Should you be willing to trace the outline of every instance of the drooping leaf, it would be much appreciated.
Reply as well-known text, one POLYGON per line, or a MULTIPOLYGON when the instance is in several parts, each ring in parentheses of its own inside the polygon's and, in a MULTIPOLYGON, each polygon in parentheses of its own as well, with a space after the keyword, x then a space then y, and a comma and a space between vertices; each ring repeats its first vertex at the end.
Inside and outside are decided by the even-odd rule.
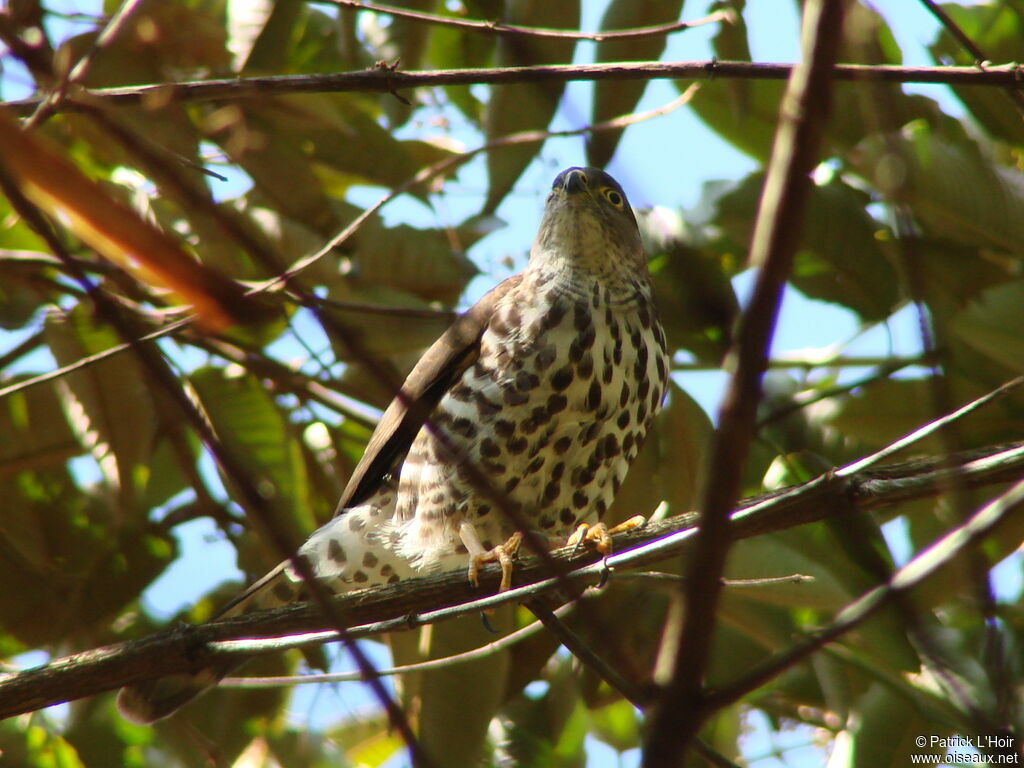
POLYGON ((929 735, 937 736, 934 723, 921 717, 915 705, 882 683, 875 683, 863 694, 857 698, 848 717, 848 727, 842 738, 837 739, 838 763, 852 768, 889 767, 896 768, 907 764, 907 755, 938 756, 946 750, 937 749, 929 735))
MULTIPOLYGON (((427 57, 437 69, 480 68, 492 64, 498 39, 491 35, 472 34, 446 26, 437 25, 432 28, 427 57)), ((468 85, 452 85, 444 87, 444 92, 453 105, 474 125, 479 125, 485 106, 468 85)), ((486 21, 495 21, 501 18, 504 4, 503 0, 466 0, 448 11, 455 17, 486 21)))
MULTIPOLYGON (((153 449, 158 419, 145 371, 129 351, 120 357, 113 357, 71 372, 57 383, 57 387, 67 419, 83 447, 93 454, 109 487, 119 495, 124 512, 131 511, 139 492, 143 491, 148 474, 148 460, 153 449)), ((46 320, 46 338, 58 365, 69 365, 116 345, 120 340, 112 329, 97 324, 86 306, 80 304, 68 313, 50 312, 46 320)))
MULTIPOLYGON (((550 82, 492 86, 484 117, 484 130, 487 140, 526 130, 545 130, 554 115, 565 83, 550 82)), ((497 66, 535 66, 545 64, 570 63, 575 44, 574 40, 525 36, 504 36, 498 43, 497 66)), ((507 0, 503 21, 514 25, 568 29, 578 29, 580 17, 580 0, 563 0, 559 2, 544 0, 507 0)), ((487 197, 482 210, 486 214, 493 213, 537 153, 537 144, 508 146, 487 154, 489 185, 487 197)))
MULTIPOLYGON (((784 84, 780 82, 737 79, 719 79, 704 83, 690 102, 695 113, 717 133, 742 151, 764 163, 769 156, 784 84)), ((743 16, 746 0, 722 0, 709 5, 709 12, 730 8, 735 14, 735 23, 720 25, 712 41, 714 53, 720 59, 734 61, 748 61, 752 59, 748 39, 748 30, 743 16)), ((690 81, 679 81, 678 86, 681 91, 690 86, 690 81)))
POLYGON ((5 589, 0 591, 0 626, 30 648, 68 642, 106 630, 111 618, 139 596, 140 592, 175 558, 174 538, 146 522, 119 521, 108 498, 99 493, 86 494, 76 487, 64 467, 0 476, 0 492, 5 500, 4 526, 0 534, 0 565, 5 575, 5 589))
POLYGON ((242 74, 251 75, 269 72, 284 72, 288 70, 292 41, 304 4, 298 0, 256 0, 228 0, 227 5, 227 26, 230 37, 226 43, 234 58, 234 70, 242 74))
MULTIPOLYGON (((899 297, 899 283, 895 269, 878 241, 887 231, 864 210, 870 198, 834 177, 829 183, 813 186, 808 197, 801 241, 790 279, 806 296, 846 306, 856 312, 867 322, 883 319, 894 309, 899 297)), ((731 191, 719 198, 715 223, 725 231, 734 243, 749 243, 764 180, 763 174, 755 172, 731 191)))
POLYGON ((670 349, 685 349, 693 353, 699 360, 713 365, 720 362, 728 348, 735 319, 739 306, 725 267, 728 257, 703 248, 691 246, 681 240, 671 240, 653 248, 656 255, 650 264, 656 299, 670 349))
MULTIPOLYGON (((310 502, 308 483, 300 447, 292 427, 265 388, 252 376, 239 372, 204 366, 190 374, 189 379, 212 426, 219 439, 252 484, 258 488, 273 516, 274 524, 279 526, 296 542, 317 527, 310 502)), ((276 559, 280 553, 274 551, 273 555, 276 559)))
MULTIPOLYGON (((651 26, 677 20, 683 7, 683 0, 611 0, 604 12, 600 26, 602 31, 651 26)), ((642 96, 647 83, 643 80, 607 81, 595 82, 591 123, 598 123, 632 112, 642 96)), ((634 38, 603 40, 596 45, 595 62, 640 61, 658 60, 665 47, 667 35, 634 38)), ((622 134, 620 130, 602 131, 588 135, 586 149, 588 165, 603 167, 611 160, 622 134)))
POLYGON ((172 290, 193 306, 203 322, 211 329, 221 330, 233 323, 252 319, 258 314, 256 307, 232 281, 191 259, 175 238, 142 219, 100 185, 87 177, 54 146, 34 135, 24 133, 6 112, 0 112, 0 157, 22 193, 50 216, 67 222, 68 228, 109 260, 137 274, 141 279, 172 290))
POLYGON ((950 328, 962 341, 1019 373, 1024 371, 1024 281, 1017 280, 993 287, 983 292, 969 305, 950 321, 950 328))
MULTIPOLYGON (((34 386, 0 400, 0 434, 5 438, 0 441, 0 473, 7 474, 26 469, 38 469, 62 465, 71 456, 81 453, 83 449, 69 425, 60 405, 60 401, 52 385, 34 386)), ((5 380, 5 384, 14 384, 25 378, 20 376, 5 380)))
POLYGON ((927 234, 948 239, 959 244, 1019 255, 1024 237, 1024 175, 1019 170, 994 164, 985 158, 979 146, 968 140, 954 142, 942 136, 921 120, 909 125, 897 135, 871 138, 862 143, 850 157, 854 169, 895 201, 907 205, 927 234))

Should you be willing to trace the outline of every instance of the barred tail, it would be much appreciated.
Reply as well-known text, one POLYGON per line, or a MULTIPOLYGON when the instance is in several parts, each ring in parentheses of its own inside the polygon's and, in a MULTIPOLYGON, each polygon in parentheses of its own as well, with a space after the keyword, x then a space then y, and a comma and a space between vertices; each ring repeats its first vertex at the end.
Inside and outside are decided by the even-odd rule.
MULTIPOLYGON (((370 537, 386 519, 377 505, 367 504, 347 510, 343 517, 336 517, 313 533, 299 551, 313 565, 316 577, 328 583, 334 592, 386 583, 400 576, 413 573, 408 565, 388 557, 370 537)), ((217 665, 199 668, 190 673, 178 673, 130 684, 120 691, 116 702, 124 718, 139 724, 147 724, 171 715, 184 704, 213 687, 247 660, 243 657, 224 660, 217 665)), ((279 565, 246 589, 223 608, 215 618, 224 618, 288 604, 301 598, 301 583, 285 562, 279 565)))
MULTIPOLYGON (((247 657, 230 658, 215 666, 204 667, 192 673, 178 673, 130 684, 119 691, 117 705, 121 715, 131 722, 142 725, 149 724, 169 716, 186 703, 216 686, 221 680, 247 661, 247 657)), ((294 600, 298 592, 298 585, 287 577, 283 563, 250 586, 218 613, 216 618, 224 618, 287 604, 294 600)))

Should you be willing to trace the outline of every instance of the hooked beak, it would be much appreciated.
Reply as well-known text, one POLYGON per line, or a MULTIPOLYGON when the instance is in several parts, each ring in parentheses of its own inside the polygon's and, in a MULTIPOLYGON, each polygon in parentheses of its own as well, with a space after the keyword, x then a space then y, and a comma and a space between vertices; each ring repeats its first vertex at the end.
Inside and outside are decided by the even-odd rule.
POLYGON ((565 175, 563 182, 563 188, 567 194, 573 194, 586 191, 588 179, 585 173, 582 169, 575 168, 568 171, 565 175))

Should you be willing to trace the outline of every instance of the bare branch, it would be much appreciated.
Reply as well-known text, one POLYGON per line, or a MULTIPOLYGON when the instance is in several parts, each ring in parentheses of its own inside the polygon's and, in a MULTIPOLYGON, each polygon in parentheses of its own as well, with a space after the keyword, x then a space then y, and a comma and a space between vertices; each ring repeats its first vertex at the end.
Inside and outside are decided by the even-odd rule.
MULTIPOLYGON (((0 718, 107 691, 135 681, 203 667, 233 654, 253 652, 247 645, 240 650, 213 644, 218 641, 320 632, 333 626, 316 605, 299 604, 197 626, 178 626, 146 638, 79 653, 27 671, 0 677, 0 718)), ((804 485, 746 501, 732 517, 732 534, 737 540, 786 529, 809 522, 863 512, 937 494, 953 476, 968 487, 980 487, 1019 479, 1024 468, 1024 441, 1007 446, 994 446, 938 459, 924 459, 864 471, 848 478, 825 476, 804 485)), ((536 558, 528 558, 518 565, 514 576, 519 585, 509 591, 480 598, 461 570, 339 596, 332 601, 349 623, 348 637, 355 638, 417 627, 507 603, 518 603, 555 591, 564 585, 536 558)), ((609 571, 647 567, 687 548, 693 538, 695 514, 684 514, 616 537, 617 553, 603 560, 595 553, 564 548, 551 554, 567 568, 564 580, 580 588, 601 583, 609 571)), ((501 569, 493 564, 481 570, 481 580, 487 589, 496 589, 501 569)), ((306 640, 320 643, 338 635, 334 633, 306 640)))
POLYGON ((954 559, 976 547, 1010 513, 1024 506, 1024 481, 1019 481, 1008 490, 981 508, 964 523, 954 528, 895 572, 887 583, 874 588, 842 609, 830 625, 811 635, 801 643, 771 658, 736 682, 708 693, 704 703, 708 711, 726 706, 767 682, 835 639, 850 631, 896 597, 907 593, 954 559))
POLYGON ((720 413, 720 423, 712 441, 706 472, 694 555, 689 564, 684 590, 686 612, 675 653, 671 677, 654 712, 644 747, 645 763, 653 768, 677 766, 703 723, 703 679, 712 649, 722 577, 733 534, 729 514, 739 494, 743 472, 756 425, 756 409, 761 396, 761 384, 783 291, 799 241, 805 202, 812 184, 809 175, 818 160, 819 144, 830 106, 832 72, 843 27, 843 8, 839 0, 821 0, 805 3, 802 36, 805 41, 804 62, 794 69, 781 104, 779 123, 752 238, 750 261, 759 267, 751 299, 741 317, 735 341, 725 366, 734 368, 720 413))
MULTIPOLYGON (((172 102, 229 101, 297 93, 367 92, 388 93, 396 90, 456 85, 621 80, 683 79, 727 79, 786 80, 794 69, 792 64, 713 60, 681 62, 619 62, 602 64, 460 69, 404 72, 396 69, 374 69, 341 73, 220 79, 87 90, 66 99, 59 108, 64 111, 82 109, 87 103, 114 106, 164 105, 172 102)), ((994 66, 981 71, 974 67, 916 67, 842 64, 835 67, 835 80, 882 83, 925 83, 955 85, 972 85, 1018 89, 1024 88, 1020 65, 1012 63, 994 66)), ((29 115, 40 105, 38 99, 8 101, 4 106, 17 115, 29 115)))
MULTIPOLYGON (((960 28, 944 9, 933 0, 920 0, 957 42, 974 58, 977 68, 981 71, 986 71, 988 67, 988 58, 978 45, 960 28)), ((1008 88, 1007 93, 1015 105, 1019 113, 1024 114, 1024 93, 1012 88, 1008 88)))

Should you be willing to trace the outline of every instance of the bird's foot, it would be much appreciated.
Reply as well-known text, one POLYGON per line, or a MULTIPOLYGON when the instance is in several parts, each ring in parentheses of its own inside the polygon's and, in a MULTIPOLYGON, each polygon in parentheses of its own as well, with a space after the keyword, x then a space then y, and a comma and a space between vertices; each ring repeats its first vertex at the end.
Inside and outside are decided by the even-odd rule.
POLYGON ((470 555, 470 561, 468 571, 468 579, 475 587, 479 587, 478 576, 479 568, 484 564, 491 562, 498 562, 502 569, 502 577, 500 585, 500 592, 511 588, 511 579, 513 564, 513 557, 518 550, 522 540, 522 534, 518 532, 514 533, 505 543, 488 550, 483 547, 472 524, 464 521, 459 530, 460 537, 470 555))
POLYGON ((610 528, 603 521, 592 525, 582 522, 568 538, 566 545, 574 548, 574 554, 582 545, 591 543, 597 551, 604 555, 610 554, 612 550, 612 534, 619 533, 641 527, 646 524, 646 520, 643 516, 637 515, 610 528))

